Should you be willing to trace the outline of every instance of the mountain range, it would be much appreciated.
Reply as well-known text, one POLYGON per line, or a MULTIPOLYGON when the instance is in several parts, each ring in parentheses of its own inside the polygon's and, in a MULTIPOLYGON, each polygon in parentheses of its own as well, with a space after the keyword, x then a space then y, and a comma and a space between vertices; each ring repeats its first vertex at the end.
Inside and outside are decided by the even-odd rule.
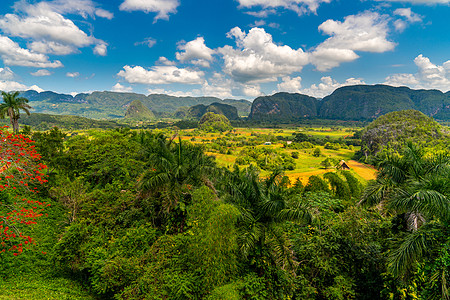
POLYGON ((256 120, 294 120, 302 118, 314 118, 344 120, 370 120, 375 119, 380 116, 393 111, 412 109, 420 111, 427 115, 439 120, 450 121, 450 92, 444 93, 437 90, 415 90, 405 87, 394 87, 386 85, 356 85, 354 86, 347 86, 336 89, 331 95, 327 96, 320 100, 300 94, 278 93, 271 96, 258 97, 253 101, 249 119, 256 120))
POLYGON ((160 94, 152 94, 147 96, 142 94, 111 92, 107 91, 78 94, 74 96, 47 91, 43 92, 31 91, 21 92, 20 96, 29 99, 34 112, 62 115, 76 115, 96 119, 116 119, 123 118, 128 108, 133 101, 138 101, 154 112, 191 117, 199 117, 198 115, 207 111, 216 111, 223 114, 226 110, 234 120, 236 116, 235 107, 239 116, 248 116, 249 120, 262 121, 283 121, 298 120, 304 118, 313 118, 347 120, 371 120, 390 112, 409 109, 414 109, 422 112, 439 120, 450 121, 450 91, 446 93, 436 90, 415 90, 405 87, 394 87, 386 85, 356 85, 338 88, 330 95, 320 99, 296 93, 279 93, 269 96, 258 97, 252 102, 245 100, 220 99, 213 97, 178 97, 160 94))

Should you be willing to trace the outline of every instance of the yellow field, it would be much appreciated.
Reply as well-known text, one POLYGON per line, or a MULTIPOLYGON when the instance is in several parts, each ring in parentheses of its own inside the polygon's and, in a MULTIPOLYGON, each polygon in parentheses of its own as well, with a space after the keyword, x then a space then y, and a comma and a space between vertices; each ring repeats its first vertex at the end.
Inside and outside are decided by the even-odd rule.
MULTIPOLYGON (((261 148, 260 147, 281 149, 287 153, 297 152, 299 157, 295 161, 296 165, 294 170, 288 170, 284 172, 294 184, 298 177, 305 185, 311 175, 319 175, 336 170, 333 168, 325 169, 319 164, 327 157, 346 161, 352 172, 363 182, 376 178, 376 170, 374 167, 360 163, 351 159, 357 149, 352 150, 348 149, 331 150, 326 149, 322 146, 317 146, 321 151, 322 155, 319 158, 312 155, 313 149, 302 149, 298 150, 282 148, 282 142, 269 145, 259 144, 253 147, 261 148)), ((255 135, 290 136, 295 132, 301 132, 309 135, 323 137, 327 136, 332 140, 336 140, 353 134, 354 129, 346 129, 314 128, 283 129, 253 128, 237 128, 232 131, 235 137, 241 137, 247 140, 255 139, 255 135)), ((197 134, 194 135, 192 130, 180 131, 181 140, 190 141, 197 144, 203 144, 207 145, 209 142, 218 138, 225 138, 224 134, 217 133, 197 134)), ((222 154, 215 150, 208 150, 205 154, 216 157, 217 165, 232 168, 240 151, 246 147, 234 147, 229 148, 233 154, 222 154)), ((270 172, 262 170, 260 176, 267 176, 270 172)))

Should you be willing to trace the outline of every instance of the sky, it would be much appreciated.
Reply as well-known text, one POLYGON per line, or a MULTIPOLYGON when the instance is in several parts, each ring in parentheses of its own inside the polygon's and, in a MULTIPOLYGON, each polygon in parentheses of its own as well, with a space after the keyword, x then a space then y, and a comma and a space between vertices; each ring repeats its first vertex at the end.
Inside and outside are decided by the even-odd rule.
POLYGON ((81 0, 10 0, 2 0, 0 4, 0 89, 5 91, 30 89, 71 94, 96 91, 132 92, 146 94, 162 93, 178 96, 213 96, 221 98, 250 99, 279 92, 292 92, 305 94, 320 98, 330 94, 338 87, 357 84, 386 84, 421 89, 437 89, 447 93, 450 89, 450 0, 109 0, 105 1, 81 0))

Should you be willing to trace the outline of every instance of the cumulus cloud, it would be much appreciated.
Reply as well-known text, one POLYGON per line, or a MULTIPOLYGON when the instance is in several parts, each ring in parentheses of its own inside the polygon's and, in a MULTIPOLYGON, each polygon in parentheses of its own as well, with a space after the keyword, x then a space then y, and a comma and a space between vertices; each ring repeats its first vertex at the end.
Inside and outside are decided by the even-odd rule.
POLYGON ((64 17, 62 13, 78 13, 82 15, 95 14, 96 10, 91 1, 78 1, 61 0, 50 2, 40 2, 33 5, 23 1, 19 2, 15 7, 17 14, 7 14, 0 18, 0 29, 10 36, 19 37, 24 39, 31 40, 29 46, 33 51, 48 54, 64 55, 76 52, 77 48, 86 47, 92 45, 102 48, 106 47, 106 43, 92 36, 87 34, 79 28, 70 20, 64 17))
POLYGON ((78 72, 67 72, 66 75, 68 77, 75 78, 80 76, 80 73, 78 72))
POLYGON ((418 14, 415 13, 411 11, 411 8, 399 8, 394 11, 394 15, 397 15, 404 18, 398 19, 394 21, 394 25, 397 31, 401 32, 409 25, 407 24, 413 23, 422 22, 422 17, 418 14))
POLYGON ((233 97, 232 89, 234 84, 232 80, 223 76, 223 74, 218 73, 214 73, 212 77, 207 80, 205 80, 200 91, 197 92, 204 96, 211 96, 221 98, 221 99, 233 97))
POLYGON ((302 78, 300 77, 296 77, 292 78, 288 76, 286 76, 282 78, 282 82, 278 84, 277 85, 278 91, 282 92, 286 92, 297 93, 300 91, 301 87, 301 82, 302 78))
POLYGON ((36 85, 28 86, 18 82, 14 81, 4 80, 0 80, 0 90, 7 92, 12 91, 16 91, 35 90, 39 92, 45 91, 36 85))
POLYGON ((177 64, 173 61, 170 61, 170 60, 163 56, 162 57, 158 57, 160 58, 156 61, 156 64, 160 65, 173 66, 177 64))
POLYGON ((302 15, 306 13, 316 13, 316 12, 321 3, 330 3, 332 0, 279 0, 275 1, 271 0, 238 0, 240 8, 246 8, 261 7, 264 11, 265 9, 282 8, 296 12, 298 15, 302 15))
POLYGON ((123 85, 119 83, 115 84, 112 88, 112 91, 117 92, 132 92, 132 87, 128 87, 123 85))
POLYGON ((5 65, 16 66, 22 66, 42 68, 56 68, 61 67, 64 65, 58 60, 51 62, 47 56, 43 54, 34 52, 27 49, 21 48, 17 43, 13 41, 9 38, 4 36, 0 36, 0 55, 5 65))
POLYGON ((299 72, 308 62, 308 54, 301 49, 296 50, 286 45, 278 45, 274 43, 270 34, 266 33, 264 29, 260 28, 253 28, 247 33, 243 32, 239 27, 235 27, 226 35, 230 38, 234 38, 236 42, 236 49, 230 46, 226 46, 218 49, 218 52, 223 55, 224 65, 224 72, 232 77, 235 81, 248 84, 252 83, 276 81, 278 77, 286 76, 294 72, 299 72))
POLYGON ((366 83, 362 79, 354 78, 348 78, 344 83, 340 83, 334 79, 328 76, 321 78, 321 83, 312 85, 308 88, 301 90, 301 93, 314 97, 318 98, 322 98, 330 94, 339 87, 353 85, 360 85, 366 83))
POLYGON ((119 9, 125 11, 143 11, 146 13, 152 12, 157 13, 156 17, 154 18, 154 22, 160 19, 169 20, 169 14, 177 13, 177 8, 180 4, 178 0, 126 0, 120 5, 119 9))
POLYGON ((14 72, 8 67, 3 67, 5 68, 0 68, 0 80, 10 80, 14 78, 15 76, 14 72))
POLYGON ((35 52, 46 54, 65 55, 78 52, 78 49, 71 45, 67 45, 56 42, 51 41, 47 42, 41 41, 36 41, 29 44, 28 48, 35 52))
POLYGON ((107 52, 107 44, 105 43, 100 43, 102 44, 97 44, 94 48, 93 53, 100 56, 106 56, 107 52))
POLYGON ((326 71, 332 68, 340 65, 340 63, 353 61, 359 57, 354 51, 371 52, 375 52, 379 53, 394 50, 395 44, 387 39, 388 30, 388 18, 375 12, 364 12, 360 14, 347 16, 343 22, 332 20, 327 20, 319 26, 319 30, 325 34, 331 36, 317 47, 312 53, 312 62, 319 71, 326 71))
POLYGON ((437 65, 432 63, 429 58, 419 54, 414 60, 415 65, 419 68, 417 74, 409 74, 405 73, 392 75, 387 77, 385 83, 390 85, 401 86, 408 86, 414 88, 434 89, 438 89, 445 92, 450 90, 450 59, 441 65, 437 65))
MULTIPOLYGON (((97 7, 97 4, 90 0, 79 0, 75 1, 71 0, 52 0, 44 3, 54 11, 60 14, 64 14, 69 13, 74 14, 78 14, 85 18, 89 16, 92 17, 96 16, 109 19, 113 19, 113 14, 106 10, 97 7)), ((28 5, 23 1, 19 1, 15 5, 16 10, 21 10, 28 5)))
POLYGON ((45 69, 38 69, 40 70, 35 71, 37 72, 29 73, 33 76, 41 77, 44 76, 50 76, 52 73, 49 71, 45 69))
POLYGON ((201 84, 203 81, 204 72, 193 70, 182 68, 178 68, 174 66, 153 66, 148 70, 140 66, 132 67, 127 65, 116 75, 123 77, 126 81, 130 83, 151 84, 168 84, 173 83, 196 84, 201 84))
POLYGON ((182 44, 178 45, 178 49, 182 51, 176 53, 176 57, 179 61, 183 63, 188 62, 205 67, 209 67, 210 63, 213 59, 212 55, 214 54, 214 50, 210 49, 205 45, 205 41, 203 37, 199 37, 192 41, 182 44))

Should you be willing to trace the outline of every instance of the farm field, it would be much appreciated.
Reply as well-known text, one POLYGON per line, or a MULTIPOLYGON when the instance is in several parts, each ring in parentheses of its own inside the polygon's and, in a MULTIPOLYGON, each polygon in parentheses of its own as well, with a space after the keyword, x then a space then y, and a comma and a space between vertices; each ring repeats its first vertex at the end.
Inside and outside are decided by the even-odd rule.
MULTIPOLYGON (((259 128, 236 128, 227 133, 206 133, 193 130, 188 130, 180 131, 179 134, 182 140, 204 145, 207 154, 215 157, 218 164, 231 169, 237 162, 238 157, 242 156, 248 149, 252 149, 258 152, 271 152, 288 155, 290 157, 295 156, 294 160, 295 166, 291 169, 283 171, 293 184, 298 178, 303 184, 307 183, 309 177, 313 175, 320 175, 335 170, 334 166, 325 169, 320 163, 328 158, 338 161, 344 160, 350 168, 351 171, 363 182, 376 178, 375 177, 376 170, 371 166, 352 160, 353 155, 360 148, 356 146, 345 149, 344 147, 337 150, 329 149, 322 145, 315 145, 311 148, 301 149, 290 148, 287 144, 292 137, 297 133, 301 133, 318 140, 327 141, 331 143, 340 143, 344 144, 346 138, 352 136, 355 131, 360 128, 331 128, 322 127, 318 128, 301 128, 281 129, 259 128), (313 151, 317 148, 321 151, 319 156, 314 156, 313 151)), ((270 174, 270 170, 261 168, 261 176, 266 176, 270 174)), ((244 167, 250 164, 237 164, 244 167)))

